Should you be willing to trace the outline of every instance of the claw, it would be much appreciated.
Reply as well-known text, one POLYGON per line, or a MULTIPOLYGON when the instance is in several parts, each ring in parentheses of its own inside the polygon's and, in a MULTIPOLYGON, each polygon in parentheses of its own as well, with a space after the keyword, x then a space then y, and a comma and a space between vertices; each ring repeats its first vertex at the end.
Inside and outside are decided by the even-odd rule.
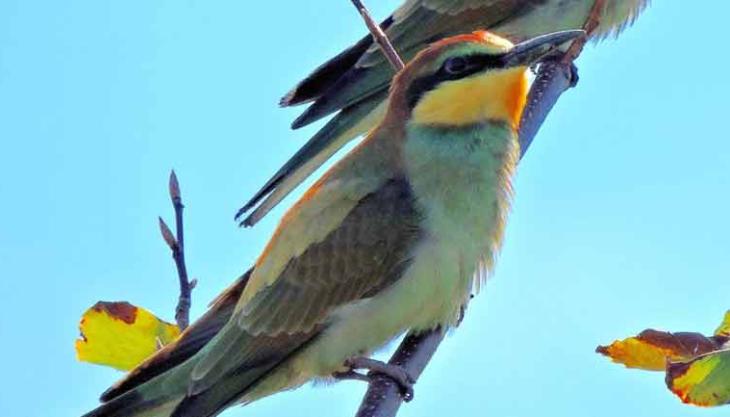
POLYGON ((335 373, 332 375, 335 379, 340 380, 353 380, 365 382, 369 383, 373 380, 367 375, 362 374, 357 372, 353 370, 348 371, 335 373))
POLYGON ((579 75, 578 68, 573 61, 570 64, 570 77, 571 81, 570 83, 570 87, 575 87, 578 83, 580 78, 579 75))

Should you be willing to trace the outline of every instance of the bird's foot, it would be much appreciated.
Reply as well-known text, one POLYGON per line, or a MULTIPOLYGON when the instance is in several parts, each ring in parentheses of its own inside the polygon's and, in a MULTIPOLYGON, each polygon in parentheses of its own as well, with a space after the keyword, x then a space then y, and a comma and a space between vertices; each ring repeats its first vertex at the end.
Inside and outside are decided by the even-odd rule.
POLYGON ((570 66, 569 70, 570 74, 569 76, 571 81, 570 82, 570 88, 575 87, 578 83, 580 78, 579 75, 578 68, 575 64, 574 62, 570 62, 570 66))
POLYGON ((399 386, 404 401, 408 402, 412 400, 414 396, 414 380, 403 367, 364 357, 349 358, 344 365, 350 369, 347 371, 333 374, 336 379, 343 380, 357 380, 372 383, 374 377, 381 375, 388 378, 399 386), (355 371, 361 369, 371 371, 367 374, 362 374, 355 371))

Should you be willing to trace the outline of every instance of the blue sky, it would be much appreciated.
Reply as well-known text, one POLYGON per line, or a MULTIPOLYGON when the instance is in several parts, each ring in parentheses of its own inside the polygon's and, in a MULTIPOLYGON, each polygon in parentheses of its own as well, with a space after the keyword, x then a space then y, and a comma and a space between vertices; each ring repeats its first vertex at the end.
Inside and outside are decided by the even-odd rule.
MULTIPOLYGON (((276 100, 313 67, 365 33, 349 1, 290 2, 189 1, 65 1, 3 0, 0 4, 0 286, 0 354, 4 376, 0 381, 0 416, 74 416, 94 407, 98 394, 121 375, 117 371, 76 362, 73 349, 79 315, 97 300, 130 300, 171 320, 176 296, 176 274, 156 225, 157 214, 172 219, 165 186, 170 168, 178 170, 186 205, 188 268, 201 281, 194 294, 193 316, 200 315, 206 303, 250 264, 269 237, 281 208, 252 230, 236 229, 232 214, 317 127, 291 132, 287 125, 300 111, 278 109, 276 100)), ((729 140, 727 124, 730 82, 722 73, 730 64, 725 45, 728 4, 716 1, 710 14, 684 1, 658 1, 620 39, 589 48, 580 60, 581 84, 563 97, 520 167, 516 182, 517 193, 504 250, 493 279, 473 304, 461 328, 448 338, 416 387, 416 400, 402 409, 401 416, 485 415, 498 417, 549 416, 721 416, 728 410, 701 410, 684 406, 664 388, 663 375, 624 370, 592 352, 596 346, 647 328, 712 332, 730 305, 729 140)), ((225 416, 343 416, 354 412, 365 387, 353 382, 327 387, 305 388, 227 412, 225 416)), ((400 0, 370 0, 373 14, 384 17, 400 0)))

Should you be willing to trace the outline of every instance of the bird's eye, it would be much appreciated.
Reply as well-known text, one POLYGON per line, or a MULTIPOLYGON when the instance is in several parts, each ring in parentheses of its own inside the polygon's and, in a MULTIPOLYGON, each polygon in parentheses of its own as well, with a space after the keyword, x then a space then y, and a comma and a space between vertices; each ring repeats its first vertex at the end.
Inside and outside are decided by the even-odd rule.
POLYGON ((446 73, 453 75, 458 75, 462 73, 467 69, 468 65, 466 59, 459 57, 455 57, 449 59, 445 62, 443 67, 446 73))

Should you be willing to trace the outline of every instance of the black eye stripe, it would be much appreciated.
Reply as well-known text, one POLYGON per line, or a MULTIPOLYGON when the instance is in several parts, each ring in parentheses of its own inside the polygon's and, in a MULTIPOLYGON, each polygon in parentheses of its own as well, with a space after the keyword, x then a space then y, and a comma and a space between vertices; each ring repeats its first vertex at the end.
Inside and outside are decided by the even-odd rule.
POLYGON ((503 68, 505 64, 503 60, 504 55, 496 55, 477 54, 461 57, 458 57, 464 60, 463 70, 459 71, 453 71, 453 67, 446 69, 450 65, 449 60, 445 61, 436 73, 418 78, 412 82, 406 94, 407 101, 410 108, 414 108, 417 103, 424 94, 433 89, 442 82, 465 78, 489 68, 503 68))
POLYGON ((465 58, 461 57, 455 57, 446 60, 442 66, 442 70, 447 73, 456 75, 461 73, 465 71, 469 68, 470 64, 465 58))

